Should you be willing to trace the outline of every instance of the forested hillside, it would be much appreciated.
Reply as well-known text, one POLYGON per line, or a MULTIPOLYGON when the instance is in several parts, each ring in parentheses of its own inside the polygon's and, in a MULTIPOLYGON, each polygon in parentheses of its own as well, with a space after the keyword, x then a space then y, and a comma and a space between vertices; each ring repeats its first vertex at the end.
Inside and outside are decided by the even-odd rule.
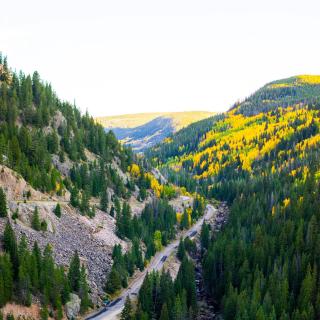
POLYGON ((6 308, 14 303, 25 306, 22 312, 17 308, 12 308, 20 315, 24 312, 31 312, 30 318, 46 319, 50 316, 61 320, 65 315, 70 319, 75 318, 79 313, 84 314, 119 293, 122 288, 126 288, 130 279, 138 269, 142 271, 154 255, 176 237, 179 230, 188 229, 204 211, 205 201, 200 196, 187 194, 191 204, 185 205, 179 196, 187 193, 172 184, 158 180, 147 162, 135 156, 130 149, 121 145, 111 131, 107 132, 87 114, 81 114, 77 107, 59 99, 49 84, 40 79, 36 71, 32 76, 14 72, 9 68, 6 57, 0 57, 0 316, 9 314, 6 308), (180 202, 182 209, 178 213, 169 201, 180 202))
POLYGON ((43 309, 43 320, 47 317, 48 309, 59 320, 63 315, 62 306, 69 301, 71 292, 76 293, 81 299, 81 312, 85 312, 91 304, 91 298, 96 302, 103 288, 99 283, 105 283, 106 273, 110 268, 112 245, 120 241, 114 233, 112 216, 116 215, 115 203, 120 203, 129 199, 138 189, 139 199, 145 199, 148 195, 145 179, 128 171, 133 165, 133 156, 130 150, 121 146, 111 131, 106 133, 103 127, 97 124, 88 114, 82 115, 76 107, 59 99, 49 84, 41 80, 38 73, 34 72, 32 76, 14 72, 9 68, 6 57, 0 56, 0 163, 1 167, 0 182, 0 215, 1 247, 4 254, 0 255, 1 274, 0 281, 0 308, 10 301, 29 306, 40 299, 43 309), (93 236, 97 233, 95 227, 106 233, 102 243, 99 237, 93 236), (91 222, 82 215, 93 219, 97 213, 96 222, 91 222), (73 267, 72 256, 76 261, 73 267))
POLYGON ((229 220, 223 231, 218 234, 212 234, 212 241, 203 259, 204 275, 208 292, 215 300, 225 319, 318 319, 320 315, 319 250, 320 213, 319 208, 319 176, 320 164, 319 159, 320 93, 319 76, 298 76, 268 84, 243 102, 234 105, 231 110, 219 118, 216 117, 186 128, 164 144, 157 146, 150 151, 149 156, 171 180, 184 186, 191 190, 198 190, 209 199, 214 198, 227 201, 231 207, 229 220), (203 128, 198 135, 194 132, 198 128, 203 128))

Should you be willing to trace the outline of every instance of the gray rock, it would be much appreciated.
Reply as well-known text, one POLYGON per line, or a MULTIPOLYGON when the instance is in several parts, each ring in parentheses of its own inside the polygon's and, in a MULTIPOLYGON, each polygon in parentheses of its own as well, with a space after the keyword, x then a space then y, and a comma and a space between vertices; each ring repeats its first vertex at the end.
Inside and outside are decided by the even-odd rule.
POLYGON ((67 318, 70 319, 76 319, 80 311, 81 301, 81 299, 75 294, 70 294, 70 301, 66 303, 65 307, 66 311, 67 318))

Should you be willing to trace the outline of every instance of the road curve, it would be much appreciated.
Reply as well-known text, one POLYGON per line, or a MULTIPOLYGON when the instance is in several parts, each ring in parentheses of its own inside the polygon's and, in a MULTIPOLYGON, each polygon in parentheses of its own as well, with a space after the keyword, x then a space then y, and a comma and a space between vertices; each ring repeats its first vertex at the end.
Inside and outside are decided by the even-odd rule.
MULTIPOLYGON (((117 319, 117 317, 121 312, 124 306, 125 301, 127 296, 134 296, 138 295, 141 286, 143 282, 144 278, 146 274, 152 272, 153 270, 160 271, 165 261, 165 257, 170 256, 179 244, 179 239, 172 242, 161 251, 156 254, 151 260, 149 265, 147 267, 141 274, 138 278, 133 281, 128 288, 123 291, 120 297, 111 303, 113 305, 103 309, 99 312, 93 315, 87 317, 86 320, 92 319, 97 320, 108 320, 117 319)), ((216 209, 212 205, 208 204, 206 208, 204 216, 197 221, 192 227, 184 232, 183 235, 184 238, 190 235, 193 236, 200 232, 203 221, 209 220, 214 216, 216 209)))

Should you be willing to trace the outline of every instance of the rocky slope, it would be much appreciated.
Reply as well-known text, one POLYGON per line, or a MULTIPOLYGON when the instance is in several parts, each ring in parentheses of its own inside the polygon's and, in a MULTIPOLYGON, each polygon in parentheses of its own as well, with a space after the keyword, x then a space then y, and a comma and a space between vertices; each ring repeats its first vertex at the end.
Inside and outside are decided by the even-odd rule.
MULTIPOLYGON (((15 232, 19 239, 25 234, 30 248, 36 240, 42 249, 48 244, 52 245, 56 263, 63 265, 67 268, 73 255, 75 250, 78 250, 80 256, 88 271, 89 283, 94 301, 98 301, 98 296, 102 294, 107 273, 111 265, 111 253, 114 245, 120 243, 125 250, 127 243, 119 239, 115 234, 115 219, 98 209, 93 219, 81 215, 78 210, 69 205, 66 198, 60 197, 51 197, 33 189, 25 180, 10 169, 4 166, 0 166, 0 185, 5 191, 7 196, 8 204, 11 214, 18 209, 18 218, 14 221, 9 217, 15 232), (38 208, 40 219, 46 221, 48 228, 46 232, 40 232, 36 231, 31 228, 31 217, 36 207, 38 208), (53 211, 58 202, 61 204, 62 212, 61 218, 58 218, 53 211), (30 196, 27 198, 25 195, 29 192, 30 196)), ((6 219, 0 219, 0 234, 2 234, 6 223, 6 219)))

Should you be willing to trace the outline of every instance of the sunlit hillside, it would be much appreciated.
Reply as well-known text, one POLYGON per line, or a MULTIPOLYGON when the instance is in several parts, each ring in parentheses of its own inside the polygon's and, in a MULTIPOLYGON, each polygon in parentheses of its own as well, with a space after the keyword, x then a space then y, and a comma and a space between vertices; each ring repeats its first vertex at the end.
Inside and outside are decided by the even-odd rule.
POLYGON ((319 236, 320 140, 320 77, 304 75, 276 81, 267 84, 242 102, 234 105, 229 112, 193 124, 173 135, 169 139, 146 152, 167 178, 190 191, 199 190, 207 199, 216 199, 227 201, 230 206, 229 220, 222 232, 215 236, 202 260, 206 291, 221 309, 224 320, 243 319, 319 319, 320 311, 318 302, 320 297, 319 272, 319 236))
POLYGON ((193 123, 210 117, 215 114, 211 112, 201 111, 191 111, 193 112, 155 113, 146 113, 98 118, 97 121, 107 129, 112 129, 118 139, 122 141, 123 144, 129 145, 136 151, 142 151, 162 141, 168 136, 193 123))
POLYGON ((147 113, 129 114, 96 118, 97 122, 98 122, 107 128, 132 128, 140 126, 145 124, 153 120, 158 117, 163 117, 172 119, 175 125, 176 131, 192 123, 209 117, 215 114, 213 112, 201 111, 191 111, 189 112, 159 112, 147 113))

